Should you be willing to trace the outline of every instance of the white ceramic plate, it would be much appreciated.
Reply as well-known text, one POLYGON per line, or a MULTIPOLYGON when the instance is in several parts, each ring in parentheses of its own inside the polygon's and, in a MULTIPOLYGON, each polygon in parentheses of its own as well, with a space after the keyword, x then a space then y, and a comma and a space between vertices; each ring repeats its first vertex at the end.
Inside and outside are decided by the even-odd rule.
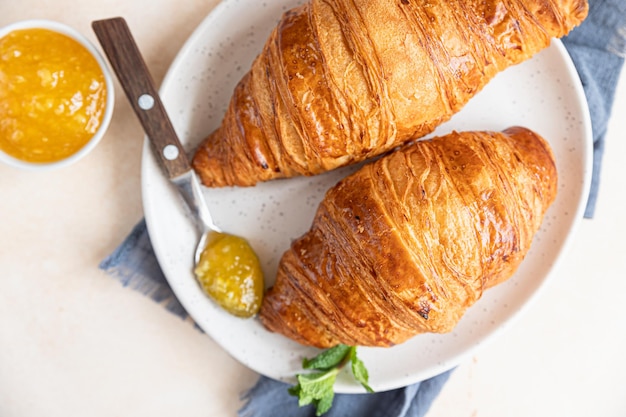
MULTIPOLYGON (((455 366, 477 347, 502 329, 529 304, 554 268, 582 214, 588 190, 591 167, 591 128, 584 94, 570 58, 559 41, 554 41, 552 45, 533 59, 500 74, 465 109, 437 131, 488 129, 500 130, 515 124, 532 128, 550 141, 556 156, 559 175, 558 197, 548 213, 525 261, 515 276, 505 283, 486 292, 481 300, 469 310, 453 332, 445 335, 420 335, 406 343, 392 348, 359 348, 360 355, 369 369, 372 388, 379 391, 403 386, 434 375, 455 366)), ((187 149, 191 149, 219 124, 224 113, 235 85, 247 70, 282 13, 298 3, 292 0, 226 0, 214 9, 189 39, 172 65, 161 88, 162 97, 176 129, 187 149)), ((150 234, 160 265, 177 296, 199 326, 235 358, 255 371, 273 378, 291 382, 294 375, 301 370, 301 357, 315 355, 315 350, 298 345, 279 335, 268 333, 257 319, 243 320, 224 313, 201 292, 192 273, 192 256, 197 237, 178 196, 168 184, 147 144, 143 153, 142 184, 145 213, 150 234)), ((206 189, 205 194, 216 223, 226 231, 247 237, 260 257, 268 285, 272 285, 279 257, 291 242, 309 228, 315 210, 325 191, 351 169, 344 169, 321 176, 270 182, 252 188, 206 189)), ((336 391, 348 393, 361 392, 362 388, 345 373, 337 380, 336 391)))

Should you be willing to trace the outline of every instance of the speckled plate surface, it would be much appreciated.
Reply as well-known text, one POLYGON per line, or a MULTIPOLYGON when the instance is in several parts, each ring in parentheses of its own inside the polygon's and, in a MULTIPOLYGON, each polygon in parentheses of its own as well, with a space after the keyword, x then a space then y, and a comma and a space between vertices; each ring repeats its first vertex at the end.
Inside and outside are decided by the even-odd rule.
MULTIPOLYGON (((590 121, 583 91, 574 68, 560 41, 556 41, 532 60, 503 72, 449 122, 435 132, 440 135, 451 130, 503 129, 512 125, 522 125, 533 129, 550 141, 557 159, 559 183, 557 200, 550 209, 527 257, 515 276, 505 283, 486 292, 481 300, 470 309, 452 333, 441 335, 420 335, 406 343, 389 349, 360 347, 360 355, 369 369, 372 388, 379 391, 403 386, 434 375, 456 365, 488 339, 499 333, 528 306, 555 267, 582 214, 589 186, 592 150, 590 121)), ((228 0, 221 3, 201 24, 187 42, 172 65, 161 88, 164 103, 185 146, 190 150, 220 123, 234 87, 259 52, 271 29, 284 11, 299 3, 289 0, 228 0)), ((315 350, 300 346, 279 335, 268 333, 256 319, 242 320, 226 314, 204 296, 194 279, 192 272, 196 234, 176 193, 170 186, 146 144, 143 155, 142 187, 146 220, 158 260, 169 282, 181 302, 202 329, 235 358, 255 371, 273 378, 288 381, 301 369, 301 357, 314 355, 315 350)), ((247 237, 261 258, 268 286, 272 284, 279 258, 290 242, 309 228, 316 208, 326 190, 349 172, 350 168, 319 176, 264 183, 252 188, 206 189, 205 194, 216 223, 225 230, 247 237)), ((337 392, 354 393, 363 391, 348 375, 340 375, 336 385, 337 392)))

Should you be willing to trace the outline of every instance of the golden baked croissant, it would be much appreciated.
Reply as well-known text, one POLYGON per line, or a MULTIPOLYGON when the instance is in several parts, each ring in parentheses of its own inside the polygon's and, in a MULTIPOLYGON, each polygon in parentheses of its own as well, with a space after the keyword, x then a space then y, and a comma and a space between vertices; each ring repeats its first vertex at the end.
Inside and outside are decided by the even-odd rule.
POLYGON ((206 186, 249 185, 274 178, 316 174, 381 154, 409 140, 429 133, 459 110, 501 70, 525 60, 549 45, 551 37, 562 37, 585 18, 588 6, 585 0, 458 0, 454 1, 396 0, 313 0, 284 14, 249 71, 236 87, 222 124, 197 148, 192 164, 206 186))
POLYGON ((514 127, 501 132, 475 132, 455 133, 430 140, 418 141, 365 166, 330 189, 319 207, 310 230, 294 242, 281 258, 275 284, 266 294, 260 312, 260 319, 267 329, 280 333, 302 344, 324 348, 343 343, 348 345, 387 346, 398 344, 419 333, 451 331, 467 309, 480 298, 484 290, 509 278, 523 259, 547 209, 556 196, 557 175, 552 152, 546 141, 529 129, 514 127))

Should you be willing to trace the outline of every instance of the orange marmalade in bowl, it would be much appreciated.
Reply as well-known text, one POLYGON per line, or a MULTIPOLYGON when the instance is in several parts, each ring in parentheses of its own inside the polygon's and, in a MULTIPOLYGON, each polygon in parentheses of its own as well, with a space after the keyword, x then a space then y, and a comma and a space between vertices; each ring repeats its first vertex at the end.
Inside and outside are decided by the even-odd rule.
POLYGON ((53 22, 40 21, 40 25, 12 29, 0 37, 0 150, 11 158, 25 163, 52 164, 86 152, 87 145, 100 139, 109 120, 112 107, 110 81, 103 63, 93 48, 69 29, 53 22))

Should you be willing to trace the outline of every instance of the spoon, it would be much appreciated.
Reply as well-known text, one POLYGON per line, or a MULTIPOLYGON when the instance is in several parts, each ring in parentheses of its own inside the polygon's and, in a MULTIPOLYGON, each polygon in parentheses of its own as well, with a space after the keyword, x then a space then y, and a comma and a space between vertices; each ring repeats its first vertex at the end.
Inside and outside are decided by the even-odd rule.
POLYGON ((125 20, 119 17, 92 22, 92 27, 131 105, 152 145, 152 149, 170 181, 177 189, 190 210, 200 236, 194 255, 195 273, 203 290, 231 314, 243 317, 249 317, 255 314, 260 307, 263 289, 263 278, 258 258, 246 240, 240 237, 224 233, 216 226, 206 205, 199 181, 180 142, 158 94, 151 76, 125 20))

